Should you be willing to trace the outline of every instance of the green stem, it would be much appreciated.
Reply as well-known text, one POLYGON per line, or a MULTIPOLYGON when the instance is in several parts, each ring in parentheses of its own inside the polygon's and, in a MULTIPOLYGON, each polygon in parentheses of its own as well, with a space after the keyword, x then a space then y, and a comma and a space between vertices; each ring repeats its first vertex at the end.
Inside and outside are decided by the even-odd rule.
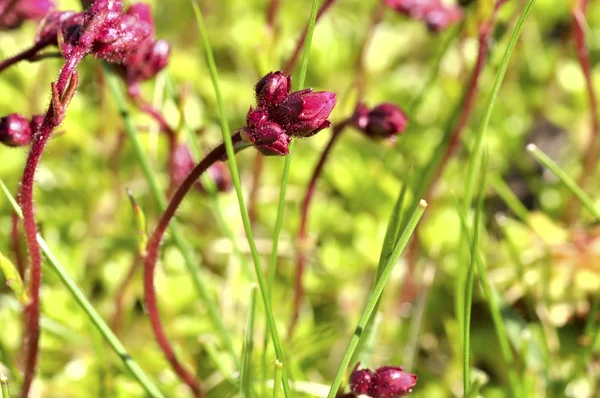
POLYGON ((283 368, 282 364, 278 361, 275 362, 274 371, 274 379, 273 394, 273 398, 280 398, 281 396, 282 374, 282 368, 283 368))
POLYGON ((427 205, 425 201, 421 200, 416 210, 414 211, 395 248, 372 291, 370 293, 364 310, 349 343, 333 381, 332 385, 326 398, 334 398, 338 392, 342 379, 357 346, 363 334, 364 329, 369 321, 387 283, 397 261, 409 240, 427 205))
POLYGON ((2 398, 10 398, 9 388, 8 381, 7 377, 3 375, 0 375, 0 385, 2 396, 2 398))
MULTIPOLYGON (((169 225, 173 238, 183 257, 187 272, 190 274, 192 282, 197 293, 206 306, 209 316, 226 348, 235 364, 239 367, 239 359, 232 342, 231 338, 219 313, 218 307, 210 293, 203 278, 201 278, 198 268, 198 262, 189 243, 184 236, 177 222, 174 218, 169 225)), ((133 147, 136 158, 141 167, 149 185, 154 198, 162 212, 167 208, 166 198, 152 170, 136 133, 135 127, 130 117, 122 90, 119 85, 119 79, 109 67, 105 66, 105 74, 107 83, 112 92, 117 107, 123 120, 125 131, 133 147)))
MULTIPOLYGON (((151 397, 164 398, 164 396, 146 375, 138 364, 127 351, 123 345, 110 329, 109 327, 87 299, 82 291, 68 274, 58 260, 50 250, 48 246, 41 236, 37 233, 36 238, 42 251, 45 255, 52 268, 57 274, 62 282, 70 292, 76 301, 88 316, 90 320, 112 348, 115 353, 119 356, 134 377, 151 397)), ((22 220, 23 216, 20 208, 16 206, 16 202, 2 181, 0 179, 0 186, 10 201, 18 215, 22 220)))
POLYGON ((242 366, 240 376, 240 398, 247 398, 253 396, 251 389, 252 369, 252 357, 254 345, 254 330, 256 307, 256 286, 252 286, 250 294, 249 305, 246 334, 242 356, 242 366))
POLYGON ((286 398, 292 397, 292 395, 287 374, 287 368, 285 365, 283 352, 279 337, 271 303, 269 298, 268 289, 261 265, 242 191, 241 184, 228 124, 225 112, 225 108, 219 84, 218 74, 211 45, 208 36, 201 11, 196 1, 192 1, 193 6, 198 26, 203 43, 206 60, 210 73, 218 105, 221 124, 222 133, 228 159, 228 162, 238 201, 240 211, 253 260, 257 280, 263 301, 270 332, 277 358, 284 365, 283 372, 283 385, 286 398))

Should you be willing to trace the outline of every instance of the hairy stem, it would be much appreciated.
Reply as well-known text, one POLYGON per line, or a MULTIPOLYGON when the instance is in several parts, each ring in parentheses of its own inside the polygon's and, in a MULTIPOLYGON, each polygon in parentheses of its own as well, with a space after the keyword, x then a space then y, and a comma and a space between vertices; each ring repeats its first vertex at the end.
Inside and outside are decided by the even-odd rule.
MULTIPOLYGON (((31 149, 28 155, 21 183, 19 199, 23 214, 24 229, 31 262, 30 283, 30 292, 31 302, 25 307, 24 316, 26 325, 24 338, 25 360, 24 380, 22 390, 22 398, 28 397, 35 372, 38 358, 40 326, 39 321, 40 310, 39 305, 39 293, 41 281, 41 259, 40 248, 36 238, 37 230, 35 219, 35 212, 33 204, 33 187, 36 171, 48 139, 56 126, 60 124, 65 111, 64 104, 58 104, 53 100, 46 113, 39 130, 34 132, 31 149)), ((74 90, 68 84, 76 74, 76 68, 85 54, 80 54, 67 60, 58 77, 55 88, 60 97, 66 94, 67 89, 74 90)))
POLYGON ((0 73, 11 66, 21 61, 27 60, 31 61, 39 59, 39 51, 55 43, 57 38, 47 39, 36 43, 28 49, 21 52, 0 62, 0 73))
MULTIPOLYGON (((194 376, 178 359, 165 333, 159 314, 154 283, 154 273, 159 255, 160 244, 168 226, 185 196, 204 172, 212 165, 226 156, 225 144, 221 144, 215 148, 202 160, 196 166, 177 189, 170 201, 159 222, 148 242, 147 253, 144 262, 144 287, 146 307, 156 339, 159 345, 173 369, 183 381, 189 386, 195 397, 203 397, 199 383, 194 376)), ((236 133, 231 137, 234 144, 239 143, 241 139, 240 134, 236 133)))
POLYGON ((315 190, 317 181, 323 170, 326 161, 334 145, 346 126, 347 126, 350 120, 345 120, 333 126, 331 139, 324 149, 311 177, 302 203, 301 212, 300 225, 298 235, 298 246, 296 262, 295 295, 291 320, 288 331, 288 338, 293 335, 298 320, 299 314, 300 306, 304 296, 304 292, 302 280, 306 264, 306 252, 308 247, 307 234, 307 227, 309 210, 315 190))

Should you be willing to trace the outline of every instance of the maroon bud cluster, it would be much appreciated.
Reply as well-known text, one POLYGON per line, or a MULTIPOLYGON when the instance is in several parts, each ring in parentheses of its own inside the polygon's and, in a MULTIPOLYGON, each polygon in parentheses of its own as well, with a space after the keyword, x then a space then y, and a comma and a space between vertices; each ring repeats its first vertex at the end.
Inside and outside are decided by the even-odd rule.
POLYGON ((404 112, 396 105, 391 103, 382 103, 370 110, 367 106, 361 103, 357 105, 352 118, 352 125, 371 138, 377 139, 386 138, 394 138, 405 131, 408 123, 408 118, 404 112))
POLYGON ((334 93, 328 92, 315 92, 311 89, 306 89, 290 93, 291 87, 291 78, 280 71, 269 73, 257 83, 255 90, 258 108, 250 107, 246 120, 246 125, 241 132, 242 139, 246 142, 251 144, 265 156, 283 156, 289 153, 289 144, 293 137, 307 138, 332 125, 328 119, 336 103, 336 97, 334 93))
POLYGON ((365 395, 374 398, 400 398, 412 393, 412 388, 416 385, 418 377, 416 375, 409 373, 403 371, 402 367, 396 367, 386 366, 378 368, 374 372, 368 369, 358 369, 360 362, 355 367, 350 378, 350 385, 352 392, 357 395, 365 395))
MULTIPOLYGON (((169 173, 171 180, 170 192, 181 184, 196 165, 193 159, 188 146, 180 143, 176 144, 170 154, 169 163, 169 173)), ((207 171, 213 181, 218 192, 228 192, 232 187, 232 180, 227 167, 221 162, 217 162, 209 167, 207 171)), ((199 180, 194 186, 199 191, 205 194, 206 190, 199 180)))
POLYGON ((14 113, 1 118, 0 119, 0 143, 11 147, 15 147, 28 145, 31 141, 33 132, 37 131, 42 123, 44 116, 42 115, 36 115, 30 120, 16 113, 14 113))
POLYGON ((424 21, 429 29, 434 32, 438 32, 443 30, 454 23, 461 20, 463 15, 462 10, 459 6, 455 5, 450 6, 444 4, 443 0, 384 0, 385 4, 400 13, 416 20, 420 20, 424 21))
POLYGON ((54 2, 51 0, 0 0, 0 30, 11 30, 17 28, 26 21, 40 19, 54 8, 54 2))
POLYGON ((48 13, 39 25, 35 42, 58 46, 63 56, 67 59, 81 53, 91 53, 98 58, 116 64, 119 72, 129 87, 130 94, 139 94, 139 84, 153 77, 167 66, 170 52, 169 44, 163 40, 156 40, 154 23, 150 6, 144 3, 134 3, 124 13, 122 0, 96 0, 85 12, 59 11, 48 13))

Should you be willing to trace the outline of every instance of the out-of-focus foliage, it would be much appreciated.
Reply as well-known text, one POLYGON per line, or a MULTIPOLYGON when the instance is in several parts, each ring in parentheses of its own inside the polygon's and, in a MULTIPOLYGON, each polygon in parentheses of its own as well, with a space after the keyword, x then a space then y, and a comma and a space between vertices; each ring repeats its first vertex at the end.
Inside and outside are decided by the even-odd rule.
MULTIPOLYGON (((584 80, 571 39, 569 1, 538 0, 514 52, 486 137, 491 173, 502 177, 528 208, 528 222, 518 219, 490 186, 486 192, 485 217, 481 238, 491 280, 502 300, 505 320, 530 397, 592 397, 598 382, 597 361, 586 374, 578 365, 583 329, 593 296, 600 294, 600 232, 586 212, 569 215, 570 192, 526 155, 525 144, 533 141, 573 176, 579 176, 589 128, 589 109, 584 80), (506 212, 507 220, 500 228, 494 217, 506 212)), ((284 342, 290 374, 302 396, 324 396, 359 317, 376 269, 387 220, 410 164, 418 170, 428 162, 461 95, 477 54, 477 37, 466 22, 442 60, 439 73, 411 118, 409 128, 395 145, 372 141, 349 129, 339 141, 325 167, 312 205, 309 229, 314 238, 305 282, 307 297, 293 341, 284 342)), ((80 70, 81 85, 58 132, 50 141, 37 175, 35 201, 40 231, 52 249, 106 320, 114 313, 114 296, 136 255, 137 233, 125 188, 132 189, 152 229, 160 215, 128 141, 120 141, 122 122, 105 85, 99 63, 89 58, 80 70)), ((422 245, 412 274, 403 259, 384 293, 380 321, 367 366, 402 365, 420 377, 413 397, 461 396, 461 343, 453 306, 454 280, 461 266, 460 222, 450 193, 462 194, 468 152, 462 148, 446 167, 418 233, 422 245)), ((311 12, 308 1, 283 1, 276 20, 277 38, 265 26, 267 0, 204 0, 199 2, 204 10, 220 76, 227 114, 232 129, 241 126, 254 99, 253 84, 268 71, 282 69, 311 12)), ((101 343, 90 323, 54 274, 47 268, 43 269, 41 362, 35 387, 45 397, 144 397, 116 356, 101 343)), ((171 65, 154 81, 143 85, 144 95, 161 108, 174 126, 179 119, 173 88, 189 85, 184 117, 191 128, 204 131, 199 139, 205 151, 220 143, 218 110, 189 0, 152 1, 158 36, 172 43, 171 65)), ((178 251, 168 236, 156 280, 162 315, 169 334, 183 360, 195 365, 209 397, 236 396, 234 367, 219 344, 204 307, 198 301, 178 251)), ((422 24, 386 10, 364 57, 366 103, 394 102, 405 109, 418 97, 449 32, 433 34, 422 24)), ((178 215, 186 235, 201 259, 202 276, 209 284, 241 357, 251 282, 216 221, 210 200, 195 191, 187 197, 178 215)), ((331 117, 338 121, 351 115, 357 94, 353 88, 355 62, 377 1, 349 0, 338 1, 316 25, 305 86, 337 93, 339 102, 331 117)), ((309 177, 330 134, 327 129, 309 140, 298 140, 294 149, 273 302, 280 332, 284 337, 292 308, 299 207, 309 177)), ((176 378, 155 343, 143 306, 140 272, 126 293, 124 319, 116 332, 130 352, 169 397, 186 397, 189 393, 176 378)), ((61 61, 53 58, 40 63, 23 63, 0 74, 0 115, 18 112, 27 115, 41 113, 49 103, 49 88, 61 61)), ((487 381, 480 390, 484 397, 510 397, 510 390, 488 309, 476 284, 472 320, 472 359, 487 381)), ((263 264, 268 264, 283 163, 283 158, 265 158, 254 229, 263 264)), ((8 287, 0 287, 0 355, 0 374, 20 357, 22 308, 8 287)), ((523 2, 510 0, 501 10, 471 125, 477 124, 498 64, 523 2)), ((131 108, 153 168, 165 189, 168 185, 166 142, 157 133, 152 120, 131 108)), ((595 88, 600 93, 600 3, 591 1, 586 14, 595 88)), ((0 147, 0 178, 16 193, 27 150, 0 147)), ((271 380, 274 355, 269 348, 267 375, 262 374, 263 309, 258 305, 253 381, 260 397, 263 380, 271 380)), ((234 192, 219 194, 222 211, 245 256, 248 250, 234 192)), ((31 44, 36 26, 27 23, 22 30, 0 34, 0 56, 6 58, 31 44)), ((0 253, 13 253, 10 238, 11 208, 7 199, 0 195, 0 253)), ((248 150, 238 156, 244 188, 248 191, 252 181, 255 152, 248 150)), ((600 195, 596 172, 585 189, 593 198, 600 195)), ((60 9, 79 9, 78 1, 60 1, 60 9)), ((471 148, 471 126, 464 133, 465 146, 471 148)))

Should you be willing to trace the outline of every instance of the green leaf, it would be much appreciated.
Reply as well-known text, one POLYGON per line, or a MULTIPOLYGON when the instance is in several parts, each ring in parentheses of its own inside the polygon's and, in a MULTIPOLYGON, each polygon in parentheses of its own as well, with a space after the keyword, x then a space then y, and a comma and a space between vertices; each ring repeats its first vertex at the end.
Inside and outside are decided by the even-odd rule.
POLYGON ((29 298, 26 291, 23 281, 16 267, 7 257, 0 253, 0 269, 4 275, 6 280, 6 284, 11 288, 20 302, 25 305, 29 302, 29 298))

